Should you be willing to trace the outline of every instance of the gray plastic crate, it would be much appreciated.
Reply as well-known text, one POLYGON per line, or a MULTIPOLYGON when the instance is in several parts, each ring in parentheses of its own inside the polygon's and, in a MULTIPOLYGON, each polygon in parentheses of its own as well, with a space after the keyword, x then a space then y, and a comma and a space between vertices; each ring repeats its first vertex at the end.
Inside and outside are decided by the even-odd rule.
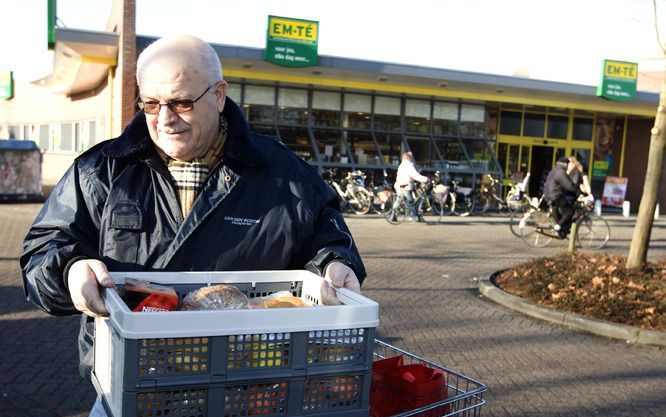
MULTIPOLYGON (((239 414, 226 414, 231 404, 244 399, 249 401, 252 394, 231 396, 231 388, 242 391, 242 387, 275 386, 269 399, 286 389, 286 398, 281 397, 275 415, 295 416, 306 415, 334 416, 345 403, 348 410, 365 410, 367 416, 369 382, 368 374, 371 368, 375 328, 378 323, 378 307, 376 303, 358 294, 343 289, 337 294, 343 305, 305 308, 141 313, 130 312, 115 290, 106 290, 103 298, 111 316, 107 319, 96 319, 95 356, 93 375, 98 391, 105 398, 105 406, 113 417, 151 415, 139 408, 149 396, 165 401, 164 407, 204 401, 203 408, 215 411, 208 415, 248 415, 239 404, 239 414), (340 375, 353 375, 356 382, 352 391, 345 391, 345 395, 352 395, 354 399, 340 402, 334 395, 342 395, 331 381, 339 381, 340 375), (220 391, 224 393, 223 405, 219 401, 220 391), (329 392, 322 391, 322 387, 328 387, 329 392)), ((209 284, 226 283, 236 286, 251 297, 287 290, 317 305, 322 278, 307 271, 262 271, 255 272, 173 273, 113 273, 113 277, 119 285, 128 277, 174 286, 180 294, 209 284)), ((164 411, 161 415, 187 415, 164 411)))

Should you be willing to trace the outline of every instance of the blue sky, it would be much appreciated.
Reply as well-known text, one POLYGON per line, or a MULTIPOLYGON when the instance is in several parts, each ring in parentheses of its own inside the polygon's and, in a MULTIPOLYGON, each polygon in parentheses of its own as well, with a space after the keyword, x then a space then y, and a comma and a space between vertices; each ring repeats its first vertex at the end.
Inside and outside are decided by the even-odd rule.
MULTIPOLYGON (((319 54, 504 75, 524 75, 532 78, 591 85, 597 85, 603 58, 639 62, 639 70, 664 70, 664 60, 655 35, 652 0, 413 0, 409 1, 339 0, 335 2, 290 0, 272 1, 266 0, 222 1, 206 0, 137 0, 137 34, 160 36, 177 33, 193 34, 211 42, 264 48, 268 14, 320 21, 319 54)), ((0 27, 0 71, 15 70, 15 78, 36 79, 50 72, 53 57, 46 51, 46 0, 2 0, 3 23, 0 27)), ((58 0, 58 20, 68 28, 104 30, 112 0, 58 0)), ((666 39, 666 0, 657 0, 661 17, 662 39, 666 39)))

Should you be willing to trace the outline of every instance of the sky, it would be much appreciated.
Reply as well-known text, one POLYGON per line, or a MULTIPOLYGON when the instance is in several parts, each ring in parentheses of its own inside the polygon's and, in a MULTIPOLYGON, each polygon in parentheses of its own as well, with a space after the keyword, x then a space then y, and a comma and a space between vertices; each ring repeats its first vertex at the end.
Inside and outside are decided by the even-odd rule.
MULTIPOLYGON (((410 0, 406 1, 346 0, 327 1, 301 0, 137 0, 137 34, 156 36, 175 34, 191 34, 210 42, 261 48, 265 47, 268 15, 272 15, 319 21, 319 54, 491 74, 524 76, 537 79, 596 86, 600 78, 603 59, 612 59, 639 63, 639 71, 663 71, 666 67, 656 35, 652 0, 410 0)), ((46 50, 46 0, 0 0, 0 13, 3 17, 0 27, 0 71, 14 71, 15 79, 34 80, 50 74, 53 62, 52 54, 46 50)), ((69 28, 104 31, 112 0, 57 0, 58 24, 69 28)), ((657 0, 657 7, 662 40, 666 42, 666 0, 657 0)))

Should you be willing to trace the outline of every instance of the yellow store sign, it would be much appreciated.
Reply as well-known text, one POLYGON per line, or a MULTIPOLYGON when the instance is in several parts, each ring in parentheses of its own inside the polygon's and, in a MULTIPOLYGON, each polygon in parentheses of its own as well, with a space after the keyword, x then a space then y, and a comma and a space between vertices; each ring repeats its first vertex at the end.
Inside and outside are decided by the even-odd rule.
POLYGON ((294 40, 298 41, 317 42, 318 22, 307 21, 295 19, 291 19, 271 16, 269 20, 269 37, 294 40))
POLYGON ((617 61, 610 61, 606 60, 604 68, 604 75, 607 77, 611 77, 620 79, 637 80, 638 76, 638 65, 634 63, 621 62, 617 61))

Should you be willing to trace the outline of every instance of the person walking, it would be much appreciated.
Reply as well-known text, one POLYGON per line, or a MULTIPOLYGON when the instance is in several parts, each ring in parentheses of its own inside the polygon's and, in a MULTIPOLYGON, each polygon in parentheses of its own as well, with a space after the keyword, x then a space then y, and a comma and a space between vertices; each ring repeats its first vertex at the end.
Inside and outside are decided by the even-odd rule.
POLYGON ((414 182, 428 183, 428 177, 422 175, 416 170, 414 158, 412 152, 406 152, 402 154, 402 161, 398 168, 394 185, 397 197, 393 206, 394 210, 391 221, 397 220, 397 210, 402 200, 406 200, 409 212, 408 214, 411 221, 424 221, 418 213, 413 194, 414 188, 414 182))

